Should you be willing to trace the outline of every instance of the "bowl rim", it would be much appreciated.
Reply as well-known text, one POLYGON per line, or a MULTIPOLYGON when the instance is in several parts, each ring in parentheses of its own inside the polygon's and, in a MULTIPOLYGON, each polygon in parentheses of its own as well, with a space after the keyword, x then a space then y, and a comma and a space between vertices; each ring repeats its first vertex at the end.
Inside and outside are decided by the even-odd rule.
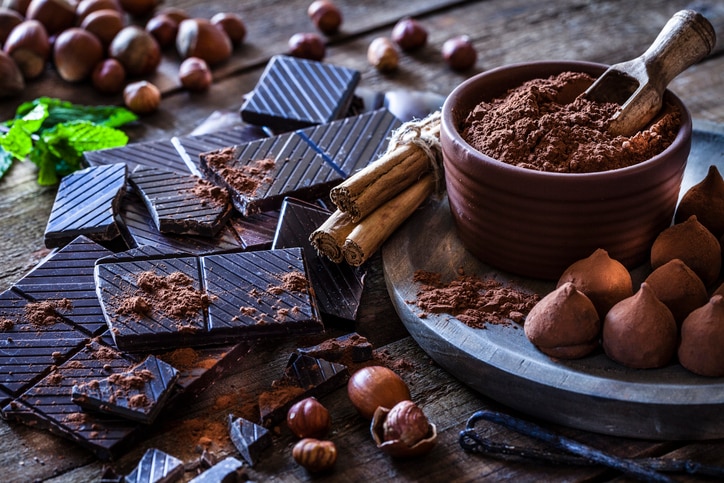
POLYGON ((679 107, 681 114, 681 123, 678 131, 671 144, 661 152, 646 160, 630 166, 608 170, 583 173, 575 173, 544 171, 516 166, 493 158, 472 147, 461 135, 454 123, 455 106, 464 93, 478 85, 482 80, 508 71, 512 71, 539 66, 544 67, 561 66, 560 72, 567 70, 580 71, 580 67, 603 71, 610 66, 594 62, 570 60, 541 60, 536 61, 512 63, 490 69, 472 76, 461 83, 448 95, 441 109, 441 136, 448 136, 453 143, 467 150, 470 157, 483 162, 510 175, 530 177, 538 179, 565 180, 578 181, 621 176, 637 175, 641 171, 646 171, 659 164, 668 153, 677 151, 684 148, 686 144, 690 142, 692 134, 692 121, 690 112, 682 100, 667 88, 664 95, 668 96, 679 107))

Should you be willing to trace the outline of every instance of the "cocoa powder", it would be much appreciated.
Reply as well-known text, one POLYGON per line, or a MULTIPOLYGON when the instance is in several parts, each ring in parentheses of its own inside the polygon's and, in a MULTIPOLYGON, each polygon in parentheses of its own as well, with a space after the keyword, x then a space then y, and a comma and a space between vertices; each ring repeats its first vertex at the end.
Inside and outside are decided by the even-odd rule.
POLYGON ((540 298, 537 294, 523 292, 512 287, 506 286, 494 279, 482 279, 473 275, 466 275, 460 271, 458 276, 450 282, 442 283, 441 274, 419 270, 413 275, 413 281, 420 284, 415 303, 424 311, 420 316, 424 317, 430 313, 437 314, 446 312, 472 328, 484 328, 487 323, 498 324, 523 323, 525 317, 540 298))
POLYGON ((72 302, 68 299, 61 299, 59 300, 53 300, 37 302, 31 302, 26 305, 25 310, 25 316, 33 326, 49 326, 61 321, 60 312, 64 311, 68 311, 72 309, 72 302))
POLYGON ((151 271, 146 271, 138 274, 137 281, 138 291, 120 300, 116 313, 131 316, 140 319, 157 309, 167 316, 181 320, 186 320, 208 307, 210 300, 208 295, 193 287, 193 280, 188 276, 180 272, 175 272, 165 276, 159 275, 151 271))
POLYGON ((246 165, 235 167, 226 166, 227 164, 235 160, 234 152, 234 148, 228 147, 205 155, 206 162, 213 167, 229 186, 242 193, 253 195, 262 184, 271 182, 268 173, 274 168, 275 164, 274 159, 266 159, 256 160, 246 165))
POLYGON ((648 128, 630 137, 614 136, 607 132, 611 117, 619 108, 618 104, 593 102, 579 96, 595 79, 584 73, 565 72, 545 79, 535 79, 508 91, 505 96, 477 105, 463 123, 461 135, 475 149, 495 159, 512 165, 540 171, 576 173, 598 172, 631 166, 651 158, 669 146, 677 134, 681 121, 680 112, 671 105, 666 105, 648 128))

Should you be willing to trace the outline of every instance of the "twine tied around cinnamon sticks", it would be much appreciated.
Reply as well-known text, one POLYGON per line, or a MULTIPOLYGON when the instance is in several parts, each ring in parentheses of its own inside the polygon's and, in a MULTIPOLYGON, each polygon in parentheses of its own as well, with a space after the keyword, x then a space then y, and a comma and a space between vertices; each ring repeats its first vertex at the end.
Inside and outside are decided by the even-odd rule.
POLYGON ((405 221, 440 184, 442 179, 442 152, 439 139, 441 112, 437 111, 424 119, 405 123, 393 133, 386 151, 381 157, 330 190, 330 198, 337 208, 323 224, 310 235, 310 242, 318 253, 337 263, 344 261, 353 266, 360 266, 381 247, 382 243, 405 221))

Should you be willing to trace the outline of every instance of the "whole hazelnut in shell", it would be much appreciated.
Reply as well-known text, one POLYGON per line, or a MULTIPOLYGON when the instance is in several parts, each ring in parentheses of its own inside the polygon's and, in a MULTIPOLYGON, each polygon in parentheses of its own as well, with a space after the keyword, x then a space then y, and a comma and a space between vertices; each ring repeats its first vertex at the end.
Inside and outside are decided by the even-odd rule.
POLYGON ((351 376, 347 385, 349 400, 363 418, 372 419, 375 410, 379 407, 391 408, 401 401, 410 400, 410 392, 406 383, 393 371, 383 366, 369 366, 360 369, 351 376))
POLYGON ((13 10, 19 13, 23 16, 25 16, 30 2, 30 0, 2 0, 2 6, 9 9, 13 10))
POLYGON ((718 278, 721 267, 721 249, 718 239, 698 221, 697 216, 693 215, 683 222, 672 226, 660 233, 653 243, 651 251, 651 267, 655 269, 667 262, 676 258, 681 260, 698 275, 708 288, 718 278))
POLYGON ((691 312, 684 321, 681 328, 681 340, 678 350, 678 357, 681 364, 687 369, 697 374, 712 377, 724 377, 724 297, 715 294, 705 305, 691 312))
POLYGON ((199 92, 208 90, 211 85, 213 80, 211 71, 206 62, 202 59, 195 57, 189 57, 182 62, 179 68, 179 79, 184 88, 190 91, 199 92))
POLYGON ((76 23, 80 25, 83 21, 90 13, 101 10, 113 10, 121 14, 122 10, 117 0, 82 0, 77 4, 76 11, 76 23))
POLYGON ((314 397, 308 397, 294 404, 288 411, 286 420, 288 428, 297 436, 301 438, 322 438, 329 430, 331 426, 331 422, 328 410, 314 397))
POLYGON ((142 17, 151 14, 160 2, 160 0, 119 0, 120 5, 123 10, 135 17, 142 17))
POLYGON ((450 68, 457 71, 462 71, 467 70, 473 67, 477 60, 477 52, 469 37, 464 35, 451 38, 445 41, 441 49, 441 53, 443 58, 450 68))
POLYGON ((154 36, 162 49, 174 44, 178 31, 179 22, 175 21, 172 17, 166 14, 158 14, 149 19, 145 27, 145 29, 154 36))
POLYGON ((37 20, 44 25, 48 35, 54 35, 70 27, 74 24, 76 14, 75 11, 76 5, 67 0, 31 0, 28 6, 26 14, 26 18, 30 20, 37 20))
POLYGON ((24 17, 16 11, 5 7, 0 7, 0 48, 3 45, 12 29, 23 21, 24 17))
POLYGON ((337 449, 335 444, 331 441, 327 441, 310 438, 304 438, 297 442, 292 449, 292 454, 295 461, 312 473, 327 471, 333 467, 337 458, 337 449))
POLYGON ((233 48, 228 35, 224 31, 205 19, 195 18, 184 20, 180 23, 176 39, 176 45, 178 53, 182 58, 195 57, 203 59, 211 66, 225 61, 231 56, 233 48))
POLYGON ((159 44, 151 34, 142 28, 134 25, 130 25, 123 28, 114 38, 109 47, 109 56, 119 61, 124 67, 129 76, 143 76, 155 72, 161 60, 161 52, 159 44))
POLYGON ((0 51, 0 98, 13 96, 22 92, 25 87, 25 83, 21 72, 14 60, 2 51, 0 51))
POLYGON ((101 42, 101 43, 106 50, 113 39, 124 26, 124 22, 122 16, 118 11, 110 9, 105 9, 92 12, 87 15, 80 25, 80 27, 95 35, 101 42))
POLYGON ((636 294, 618 303, 608 311, 603 323, 602 342, 605 353, 613 360, 625 366, 638 369, 643 369, 663 367, 671 360, 676 351, 678 328, 671 312, 662 302, 658 300, 648 284, 644 282, 636 294))
POLYGON ((645 280, 659 300, 665 304, 671 311, 678 325, 694 310, 704 305, 708 300, 707 290, 700 278, 684 263, 679 259, 674 259, 655 269, 645 280))
POLYGON ((147 114, 156 111, 160 105, 161 97, 160 90, 153 84, 147 81, 139 81, 128 84, 123 91, 124 104, 133 112, 139 114, 147 114))
POLYGON ((598 248, 589 257, 577 261, 570 265, 559 278, 557 285, 559 287, 565 283, 570 282, 593 302, 600 318, 603 319, 610 308, 617 303, 633 294, 632 280, 629 272, 623 264, 611 258, 606 250, 598 248))
POLYGON ((724 180, 715 165, 711 165, 705 178, 700 182, 689 189, 682 198, 677 208, 675 216, 675 223, 680 223, 695 215, 700 223, 704 226, 718 239, 724 235, 724 180))
POLYGON ((370 430, 373 439, 379 448, 386 453, 394 457, 410 457, 423 455, 428 452, 434 447, 437 437, 435 425, 430 423, 422 410, 412 401, 406 400, 398 403, 390 409, 382 407, 377 408, 374 414, 370 430))
POLYGON ((399 64, 399 54, 393 42, 389 39, 385 37, 376 37, 370 44, 367 51, 367 58, 369 63, 380 72, 391 72, 397 69, 399 64))
POLYGON ((81 28, 74 27, 65 30, 58 36, 54 44, 53 54, 55 66, 61 78, 69 82, 77 82, 89 78, 95 67, 103 58, 103 46, 96 36, 81 28))
POLYGON ((428 35, 427 31, 420 22, 411 18, 407 17, 398 21, 393 28, 391 34, 392 40, 404 51, 411 51, 421 48, 426 45, 428 35))
POLYGON ((244 40, 246 36, 246 27, 240 15, 230 12, 220 12, 211 17, 210 22, 225 32, 233 45, 240 45, 244 40))
POLYGON ((307 14, 317 28, 326 35, 332 35, 338 32, 343 20, 342 14, 339 8, 332 2, 328 0, 314 0, 309 6, 307 10, 307 14))
POLYGON ((126 75, 124 67, 115 59, 108 58, 97 64, 91 75, 92 84, 97 91, 103 94, 116 94, 121 92, 125 86, 126 75))
POLYGON ((317 61, 323 60, 326 54, 326 46, 324 41, 320 36, 315 33, 296 33, 288 40, 289 55, 300 58, 317 61))
POLYGON ((26 80, 38 77, 44 71, 46 63, 50 54, 50 42, 45 28, 41 23, 36 20, 26 20, 15 26, 10 32, 3 47, 4 52, 10 56, 15 62, 26 80))
POLYGON ((601 327, 601 320, 591 300, 571 282, 566 282, 540 300, 529 313, 524 323, 524 331, 529 340, 542 352, 550 356, 562 359, 573 359, 583 357, 592 352, 598 346, 601 327))

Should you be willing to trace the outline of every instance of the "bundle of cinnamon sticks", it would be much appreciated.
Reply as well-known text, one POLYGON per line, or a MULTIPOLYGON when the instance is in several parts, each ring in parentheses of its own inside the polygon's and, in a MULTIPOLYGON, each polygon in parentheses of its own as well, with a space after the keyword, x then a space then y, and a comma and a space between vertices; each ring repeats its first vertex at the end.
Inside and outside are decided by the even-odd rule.
POLYGON ((394 134, 384 155, 331 190, 330 197, 337 209, 320 227, 311 234, 310 240, 317 252, 337 263, 344 261, 353 266, 360 266, 381 247, 382 243, 409 217, 434 190, 441 176, 442 157, 439 143, 440 123, 440 112, 435 112, 423 120, 406 122, 394 134))

